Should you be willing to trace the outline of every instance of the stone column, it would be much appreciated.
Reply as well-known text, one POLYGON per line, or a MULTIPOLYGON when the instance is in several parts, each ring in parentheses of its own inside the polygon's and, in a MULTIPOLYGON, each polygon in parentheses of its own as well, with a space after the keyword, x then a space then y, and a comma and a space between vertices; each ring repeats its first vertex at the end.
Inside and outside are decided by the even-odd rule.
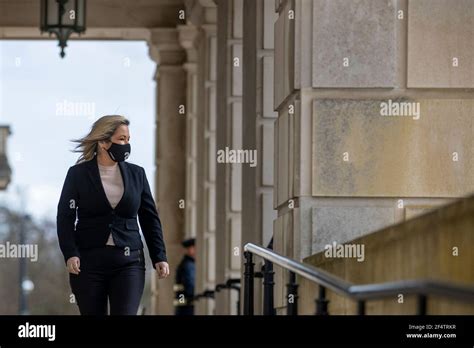
POLYGON ((181 207, 185 209, 185 223, 184 238, 196 237, 197 231, 197 165, 198 167, 197 159, 198 147, 197 149, 198 103, 199 88, 198 81, 198 49, 199 33, 197 28, 192 25, 182 25, 178 27, 180 44, 185 49, 187 58, 184 68, 187 74, 187 86, 185 110, 181 111, 185 113, 186 121, 186 188, 185 199, 181 207))
MULTIPOLYGON (((204 165, 199 168, 199 176, 204 184, 199 186, 200 191, 198 195, 201 199, 202 214, 199 215, 202 219, 199 224, 203 231, 201 244, 203 249, 202 268, 202 283, 199 285, 202 290, 215 288, 216 269, 216 156, 216 83, 217 53, 216 16, 217 10, 215 7, 211 9, 214 13, 213 24, 209 24, 202 26, 204 39, 202 48, 204 56, 202 76, 204 84, 202 99, 203 103, 201 113, 204 117, 199 128, 199 139, 203 144, 199 147, 205 149, 201 153, 202 162, 204 165)), ((200 314, 213 314, 215 310, 215 300, 207 300, 200 314)))
MULTIPOLYGON (((247 164, 243 165, 242 172, 242 204, 242 247, 249 242, 260 245, 267 246, 273 235, 273 221, 276 217, 276 212, 273 208, 273 189, 274 123, 278 114, 273 110, 274 23, 277 17, 274 8, 274 0, 244 0, 243 67, 243 148, 256 151, 257 166, 253 167, 247 164)), ((255 292, 255 313, 262 313, 262 282, 257 280, 255 292)), ((257 266, 259 270, 263 260, 257 259, 257 266)))
POLYGON ((166 280, 157 280, 154 271, 152 282, 152 314, 173 314, 174 309, 173 304, 174 295, 173 288, 175 270, 182 256, 180 243, 184 236, 184 210, 180 208, 180 201, 185 200, 186 166, 186 116, 179 111, 186 106, 186 72, 183 67, 185 53, 179 43, 179 35, 176 29, 151 29, 149 44, 150 56, 157 64, 155 79, 157 84, 156 147, 156 191, 155 195, 158 209, 162 222, 170 268, 170 277, 166 280))
MULTIPOLYGON (((242 18, 243 0, 218 0, 217 33, 218 56, 217 61, 217 112, 216 135, 216 151, 221 151, 242 149, 242 49, 243 27, 242 18)), ((242 165, 237 163, 218 163, 216 177, 216 283, 222 283, 231 278, 240 278, 240 270, 242 253, 241 248, 242 165)), ((235 314, 237 298, 235 291, 220 291, 216 296, 216 314, 235 314)))
MULTIPOLYGON (((210 0, 195 0, 186 2, 186 16, 188 25, 197 29, 194 47, 196 55, 196 78, 193 82, 193 96, 195 97, 192 126, 195 133, 195 141, 191 150, 188 146, 188 152, 193 151, 194 165, 192 176, 196 198, 194 205, 196 217, 195 222, 195 228, 197 244, 196 267, 196 278, 195 293, 201 293, 206 290, 213 290, 215 286, 215 180, 216 173, 215 144, 216 134, 215 130, 216 118, 215 97, 216 63, 217 54, 216 49, 216 19, 217 9, 214 2, 210 0)), ((195 313, 201 315, 214 313, 214 299, 201 298, 195 305, 195 313)))

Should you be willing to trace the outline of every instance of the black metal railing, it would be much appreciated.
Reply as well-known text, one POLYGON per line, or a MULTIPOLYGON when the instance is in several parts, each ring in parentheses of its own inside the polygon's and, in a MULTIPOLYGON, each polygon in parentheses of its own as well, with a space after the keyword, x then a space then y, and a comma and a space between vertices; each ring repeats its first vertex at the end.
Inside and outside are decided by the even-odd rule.
POLYGON ((215 291, 211 290, 204 290, 204 291, 200 293, 195 295, 193 299, 193 302, 196 302, 203 298, 214 299, 215 291))
POLYGON ((225 289, 226 290, 233 290, 237 291, 237 298, 236 305, 237 315, 240 315, 240 299, 241 295, 240 282, 241 282, 240 278, 229 278, 225 283, 217 284, 214 291, 218 292, 225 289))
POLYGON ((196 302, 203 298, 211 299, 215 299, 215 294, 223 290, 233 290, 237 291, 237 299, 236 303, 237 315, 240 315, 241 308, 240 303, 241 292, 240 285, 241 281, 240 278, 230 278, 224 283, 220 283, 216 285, 214 290, 208 290, 210 289, 205 290, 201 293, 195 295, 192 301, 196 302))
POLYGON ((326 296, 326 288, 357 302, 357 312, 360 316, 365 314, 366 300, 377 300, 400 294, 416 295, 418 299, 418 305, 417 314, 426 315, 428 296, 433 295, 452 298, 458 301, 474 302, 474 287, 441 281, 427 280, 407 280, 374 284, 356 285, 348 282, 321 269, 291 259, 277 253, 270 249, 250 243, 244 245, 244 256, 245 260, 244 269, 244 315, 254 315, 254 280, 255 276, 253 256, 259 256, 265 260, 263 271, 264 314, 269 315, 276 314, 273 305, 273 264, 278 265, 289 272, 289 281, 287 285, 287 298, 288 302, 287 315, 298 315, 298 285, 296 281, 296 274, 319 285, 318 295, 316 299, 316 315, 329 315, 329 302, 326 296))

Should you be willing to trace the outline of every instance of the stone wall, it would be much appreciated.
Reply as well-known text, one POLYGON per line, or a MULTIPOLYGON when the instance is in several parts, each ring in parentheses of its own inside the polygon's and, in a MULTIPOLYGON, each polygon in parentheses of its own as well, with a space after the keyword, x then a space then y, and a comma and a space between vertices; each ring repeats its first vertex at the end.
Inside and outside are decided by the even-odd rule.
MULTIPOLYGON (((331 258, 326 256, 324 251, 304 259, 304 262, 325 270, 353 284, 367 284, 416 279, 427 279, 444 281, 471 286, 474 282, 474 257, 471 251, 474 240, 473 230, 474 226, 474 195, 407 221, 350 241, 348 244, 364 246, 363 258, 348 257, 342 258, 331 258)), ((401 293, 382 300, 366 301, 366 314, 416 314, 417 307, 416 296, 401 293)), ((452 298, 442 298, 438 296, 428 296, 428 314, 474 314, 474 305, 465 303, 452 298)), ((318 287, 304 279, 300 279, 300 296, 299 309, 301 314, 315 314, 314 301, 318 294, 318 287)), ((341 296, 331 291, 327 291, 330 314, 357 314, 357 302, 341 296)))
MULTIPOLYGON (((274 236, 277 251, 300 260, 321 251, 328 242, 342 243, 411 217, 474 191, 473 171, 474 83, 473 77, 474 47, 472 39, 474 2, 470 1, 450 1, 364 0, 356 1, 334 0, 276 0, 276 6, 274 75, 275 79, 274 109, 279 113, 275 125, 275 181, 274 208, 279 212, 274 224, 274 236)), ((282 279, 276 290, 276 304, 283 313, 286 302, 284 296, 286 275, 277 270, 277 281, 282 279)))

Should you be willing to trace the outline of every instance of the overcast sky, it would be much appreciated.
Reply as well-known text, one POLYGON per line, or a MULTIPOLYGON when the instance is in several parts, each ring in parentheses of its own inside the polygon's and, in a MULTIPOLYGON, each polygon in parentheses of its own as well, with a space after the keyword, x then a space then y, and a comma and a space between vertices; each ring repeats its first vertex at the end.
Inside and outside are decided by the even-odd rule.
POLYGON ((139 41, 69 41, 65 58, 61 60, 56 41, 15 41, 0 40, 0 125, 10 125, 12 134, 7 140, 7 152, 12 172, 12 179, 6 191, 0 191, 0 203, 16 210, 21 208, 18 192, 20 186, 24 191, 24 209, 36 219, 48 218, 55 220, 59 197, 67 170, 70 166, 74 165, 79 155, 70 151, 75 145, 69 140, 81 137, 88 133, 93 122, 105 114, 122 114, 130 119, 131 155, 128 161, 144 167, 148 176, 150 185, 154 191, 154 145, 155 83, 153 79, 155 64, 149 57, 146 43, 139 41), (64 109, 65 105, 74 105, 75 110, 64 109))

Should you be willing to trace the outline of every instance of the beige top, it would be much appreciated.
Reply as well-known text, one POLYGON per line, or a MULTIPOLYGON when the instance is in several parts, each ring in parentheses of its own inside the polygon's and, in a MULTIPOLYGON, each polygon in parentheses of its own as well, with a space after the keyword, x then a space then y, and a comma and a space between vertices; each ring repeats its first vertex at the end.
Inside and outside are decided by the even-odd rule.
MULTIPOLYGON (((121 174, 120 169, 117 162, 112 166, 104 166, 98 163, 99 170, 103 186, 107 197, 112 208, 115 208, 120 201, 124 192, 124 188, 121 174)), ((106 244, 109 245, 115 245, 113 239, 111 232, 109 238, 106 244)))

